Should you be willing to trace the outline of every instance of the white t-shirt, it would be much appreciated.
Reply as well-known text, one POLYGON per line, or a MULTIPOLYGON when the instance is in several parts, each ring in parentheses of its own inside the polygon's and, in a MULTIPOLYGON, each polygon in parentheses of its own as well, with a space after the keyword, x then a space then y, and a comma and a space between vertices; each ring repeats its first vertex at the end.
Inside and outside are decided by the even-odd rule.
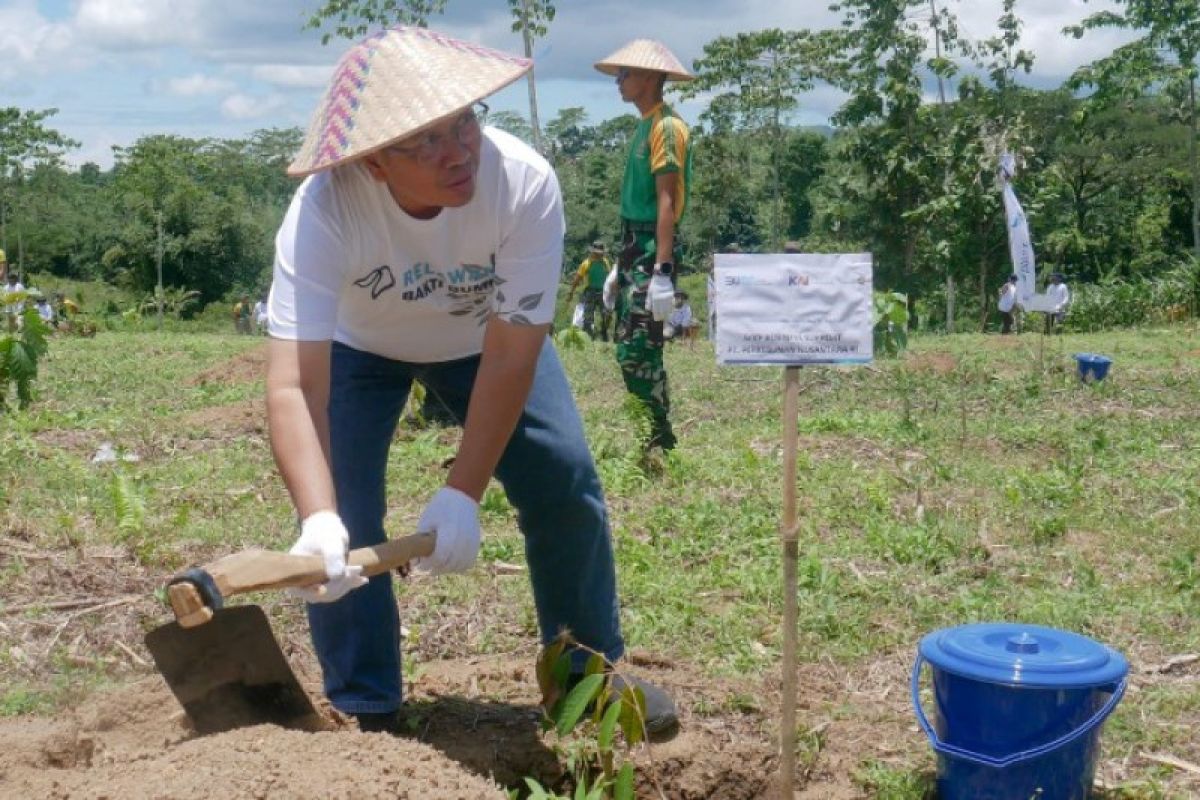
MULTIPOLYGON (((25 292, 25 286, 18 280, 11 284, 6 282, 0 285, 0 294, 7 293, 25 292)), ((17 302, 5 306, 5 311, 18 314, 23 312, 24 306, 24 302, 17 302)))
POLYGON ((512 135, 488 127, 483 136, 474 198, 462 208, 445 208, 432 220, 409 217, 397 204, 384 183, 374 181, 360 161, 308 177, 298 189, 276 238, 274 277, 268 303, 269 333, 277 338, 306 341, 332 340, 392 359, 421 363, 448 361, 481 353, 485 323, 493 313, 515 324, 542 325, 552 321, 565 232, 561 195, 556 175, 546 160, 512 135))
POLYGON ((1050 297, 1054 304, 1054 310, 1056 313, 1065 311, 1070 301, 1070 295, 1068 287, 1065 283, 1059 283, 1057 284, 1051 284, 1047 289, 1046 294, 1050 297))
POLYGON ((1006 313, 1012 311, 1015 304, 1017 293, 1017 286, 1010 282, 1005 284, 999 298, 998 306, 999 311, 1006 313))
POLYGON ((691 324, 692 316, 690 305, 685 303, 684 305, 673 309, 668 320, 668 324, 675 328, 682 328, 691 324))

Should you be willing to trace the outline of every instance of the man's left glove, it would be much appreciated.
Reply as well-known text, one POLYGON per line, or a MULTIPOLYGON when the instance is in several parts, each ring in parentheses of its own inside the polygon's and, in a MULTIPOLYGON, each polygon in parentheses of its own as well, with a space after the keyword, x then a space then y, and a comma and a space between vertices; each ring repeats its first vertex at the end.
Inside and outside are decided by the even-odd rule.
POLYGON ((368 579, 362 576, 362 566, 346 566, 349 535, 340 517, 332 511, 317 511, 302 521, 301 535, 289 553, 303 555, 315 555, 323 557, 328 582, 312 587, 296 587, 289 589, 290 593, 310 603, 323 603, 334 602, 353 590, 368 583, 368 579))
POLYGON ((466 571, 475 563, 480 546, 481 534, 478 518, 478 505, 470 496, 447 485, 437 492, 426 508, 417 525, 417 533, 436 533, 436 545, 432 554, 415 562, 415 569, 435 575, 466 571))
POLYGON ((656 264, 647 291, 646 303, 654 321, 664 321, 668 319, 673 309, 674 289, 670 276, 671 264, 656 264))

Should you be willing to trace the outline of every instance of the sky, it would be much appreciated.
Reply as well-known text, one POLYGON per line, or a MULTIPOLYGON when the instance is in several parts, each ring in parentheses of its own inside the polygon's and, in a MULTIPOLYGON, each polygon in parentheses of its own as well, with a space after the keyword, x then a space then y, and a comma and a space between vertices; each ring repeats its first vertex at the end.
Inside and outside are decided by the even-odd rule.
MULTIPOLYGON (((66 160, 73 166, 92 161, 107 169, 113 163, 112 147, 129 145, 145 135, 172 134, 195 138, 239 138, 261 128, 305 127, 337 60, 351 42, 335 38, 321 45, 321 31, 303 28, 306 18, 322 0, 0 0, 0 105, 26 109, 59 109, 45 124, 82 143, 66 160)), ((687 66, 703 53, 703 45, 717 37, 767 28, 818 29, 837 26, 839 19, 822 0, 558 0, 548 36, 534 45, 539 112, 543 124, 563 108, 583 105, 592 124, 633 110, 621 103, 612 79, 595 71, 591 65, 633 38, 651 35, 665 42, 687 66)), ((1034 71, 1020 82, 1042 88, 1059 85, 1076 67, 1108 53, 1129 36, 1118 32, 1092 31, 1081 41, 1063 35, 1060 30, 1094 12, 1114 8, 1110 0, 1019 0, 1016 11, 1024 22, 1022 46, 1036 54, 1034 71)), ((447 13, 430 23, 441 32, 510 52, 522 53, 520 34, 512 33, 508 4, 502 0, 447 0, 447 13)), ((1003 0, 940 0, 959 16, 962 32, 973 39, 993 36, 1003 0)), ((802 108, 791 120, 799 124, 823 124, 842 101, 837 91, 820 86, 800 98, 802 108)), ((493 109, 528 113, 528 88, 523 80, 488 100, 493 109)), ((695 119, 705 104, 701 98, 676 105, 685 119, 695 119)))

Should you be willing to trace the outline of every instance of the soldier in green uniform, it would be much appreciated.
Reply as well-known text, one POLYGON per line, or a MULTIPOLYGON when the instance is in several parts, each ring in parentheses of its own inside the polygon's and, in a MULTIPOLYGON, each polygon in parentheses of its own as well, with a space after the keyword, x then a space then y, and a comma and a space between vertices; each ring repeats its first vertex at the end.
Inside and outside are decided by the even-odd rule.
POLYGON ((606 255, 606 248, 603 242, 597 241, 592 244, 588 254, 583 260, 577 269, 567 293, 567 303, 570 303, 578 286, 583 282, 584 286, 581 301, 584 305, 582 330, 590 336, 594 336, 596 316, 599 316, 599 333, 602 340, 607 342, 610 323, 610 312, 602 305, 602 296, 603 286, 611 267, 606 255))
POLYGON ((677 441, 669 420, 670 405, 666 370, 663 361, 663 324, 672 310, 677 246, 676 228, 684 213, 691 180, 691 153, 688 127, 662 99, 665 81, 685 81, 694 79, 669 49, 655 40, 639 39, 626 45, 595 65, 599 71, 615 76, 623 100, 635 104, 641 116, 631 142, 621 193, 621 246, 617 264, 605 285, 605 305, 615 310, 616 354, 627 390, 646 404, 653 422, 649 448, 673 449, 677 441))

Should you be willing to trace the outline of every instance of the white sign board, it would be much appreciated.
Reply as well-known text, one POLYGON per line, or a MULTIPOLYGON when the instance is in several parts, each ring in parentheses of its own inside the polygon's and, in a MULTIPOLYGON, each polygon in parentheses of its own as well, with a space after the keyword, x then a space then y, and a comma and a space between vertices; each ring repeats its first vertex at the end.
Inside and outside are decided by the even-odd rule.
POLYGON ((716 310, 716 353, 719 364, 763 365, 855 364, 871 362, 873 355, 873 306, 872 259, 870 254, 716 254, 714 274, 714 303, 716 310))

